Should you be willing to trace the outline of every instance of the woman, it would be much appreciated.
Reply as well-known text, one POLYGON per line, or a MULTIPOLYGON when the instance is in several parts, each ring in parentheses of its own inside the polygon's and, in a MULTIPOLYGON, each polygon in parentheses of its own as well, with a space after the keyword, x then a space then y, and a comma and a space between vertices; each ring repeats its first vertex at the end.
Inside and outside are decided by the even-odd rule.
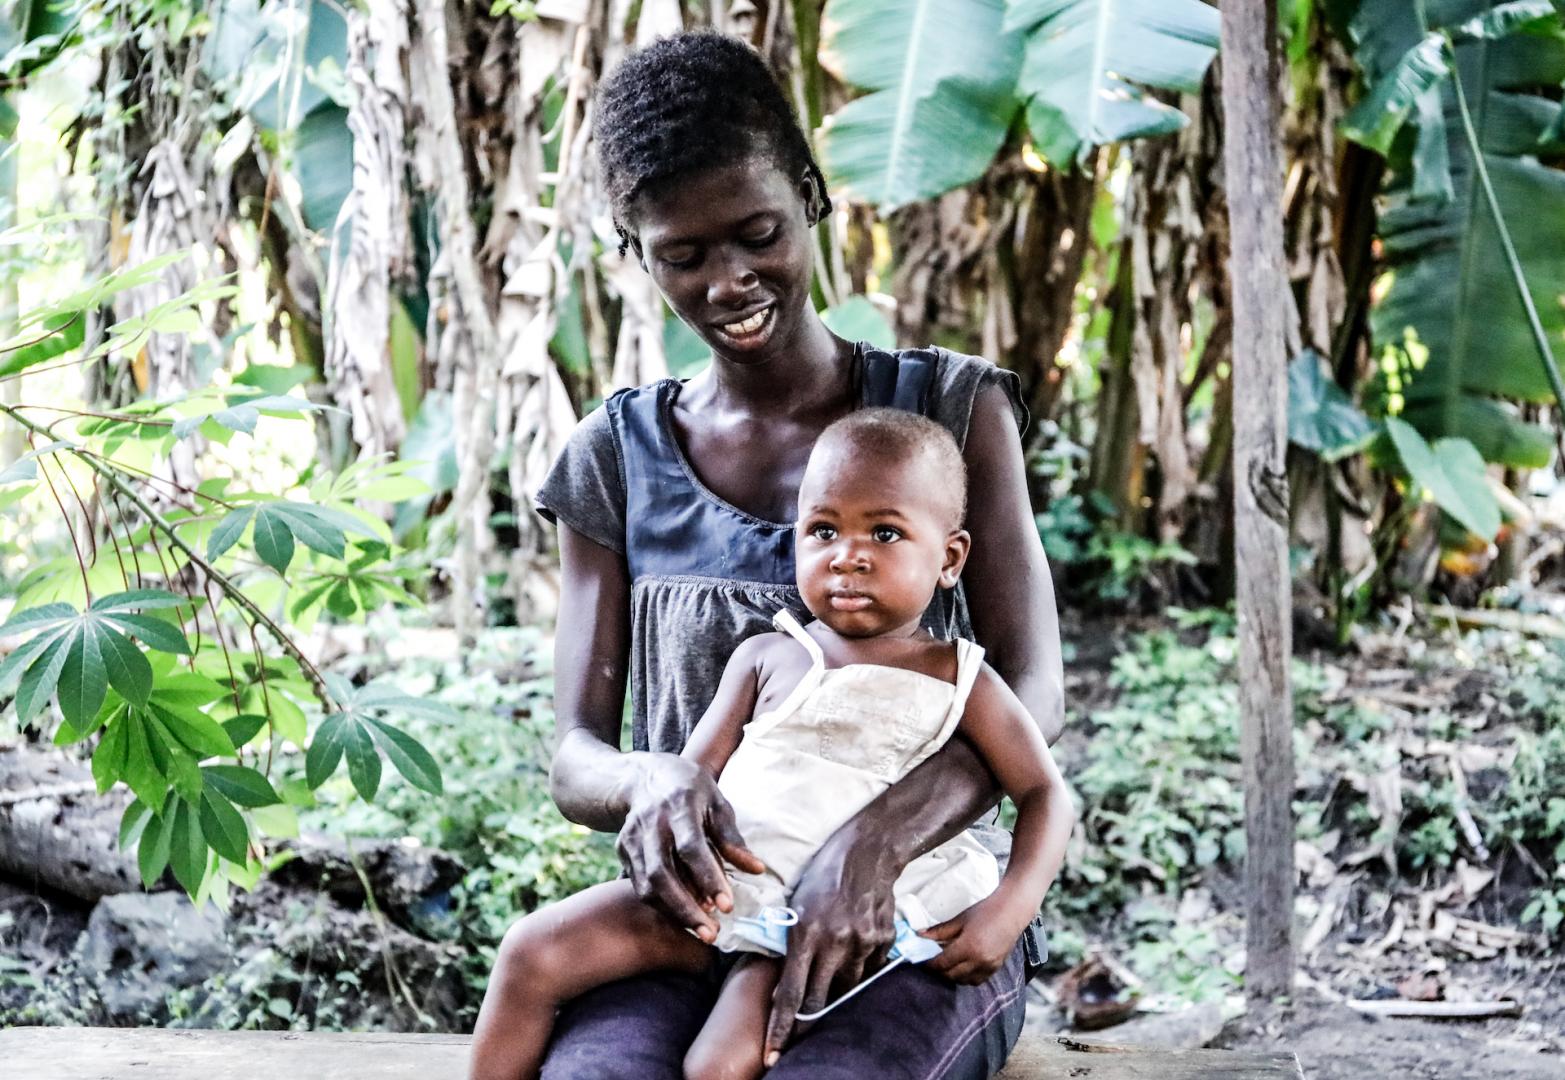
MULTIPOLYGON (((779 607, 801 608, 793 583, 793 516, 801 474, 816 436, 835 419, 869 404, 921 411, 953 431, 969 470, 971 555, 964 587, 938 597, 925 621, 937 634, 973 636, 1052 742, 1059 732, 1061 671, 1052 587, 1026 494, 1015 378, 982 361, 934 350, 889 355, 844 341, 827 330, 810 303, 812 228, 830 208, 823 179, 792 113, 758 55, 734 39, 698 32, 665 39, 625 59, 600 87, 594 122, 603 176, 623 243, 636 252, 672 309, 712 347, 713 363, 699 378, 622 391, 583 421, 537 497, 540 511, 558 523, 564 592, 555 655, 558 743, 552 773, 553 797, 571 820, 618 834, 621 859, 639 894, 686 927, 713 925, 693 895, 715 895, 722 871, 713 849, 737 864, 752 862, 715 782, 677 754, 717 687, 725 660, 742 639, 766 630, 779 607), (620 732, 627 678, 631 687, 634 750, 621 751, 620 732)), ((806 870, 791 900, 799 915, 774 1001, 772 1029, 784 1033, 877 963, 892 939, 892 884, 907 863, 973 822, 996 803, 998 788, 970 745, 954 740, 837 833, 806 870)), ((893 971, 794 1042, 772 1072, 777 1077, 988 1076, 999 1067, 1020 1029, 1024 1010, 1025 943, 987 984, 966 988, 918 968, 893 971)), ((673 1079, 722 981, 670 975, 626 980, 593 992, 561 1013, 544 1077, 673 1079)))

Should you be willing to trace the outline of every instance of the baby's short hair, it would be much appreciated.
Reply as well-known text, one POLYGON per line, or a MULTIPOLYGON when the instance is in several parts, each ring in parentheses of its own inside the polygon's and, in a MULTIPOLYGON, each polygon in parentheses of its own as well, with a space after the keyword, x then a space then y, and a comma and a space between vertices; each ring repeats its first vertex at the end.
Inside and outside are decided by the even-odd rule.
POLYGON ((967 501, 967 472, 962 453, 950 431, 942 425, 917 413, 889 407, 872 407, 854 411, 827 427, 820 437, 819 444, 839 443, 882 460, 905 464, 921 457, 930 463, 950 495, 951 529, 960 528, 965 518, 967 501))

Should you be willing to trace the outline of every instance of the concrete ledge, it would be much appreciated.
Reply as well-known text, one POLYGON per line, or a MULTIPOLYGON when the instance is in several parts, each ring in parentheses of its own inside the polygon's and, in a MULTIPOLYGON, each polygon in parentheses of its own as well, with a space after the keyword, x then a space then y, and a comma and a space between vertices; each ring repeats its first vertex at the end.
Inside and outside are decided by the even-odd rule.
MULTIPOLYGON (((363 1033, 230 1032, 195 1030, 88 1028, 16 1028, 0 1031, 0 1076, 20 1080, 254 1080, 258 1077, 322 1080, 457 1080, 464 1076, 469 1039, 465 1036, 363 1033)), ((1024 1035, 1002 1076, 1007 1080, 1195 1080, 1302 1080, 1302 1073, 1293 1054, 1263 1055, 1215 1050, 1182 1051, 1110 1047, 1070 1038, 1024 1035)))

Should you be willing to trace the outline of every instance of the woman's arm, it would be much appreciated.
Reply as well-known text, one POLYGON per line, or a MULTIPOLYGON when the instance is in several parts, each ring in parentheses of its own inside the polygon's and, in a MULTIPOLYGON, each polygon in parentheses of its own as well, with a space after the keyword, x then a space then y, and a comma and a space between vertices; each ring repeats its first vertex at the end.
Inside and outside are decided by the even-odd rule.
MULTIPOLYGON (((913 859, 960 832, 998 802, 1000 787, 972 745, 960 735, 882 794, 832 836, 801 875, 791 902, 799 916, 776 993, 769 1040, 780 1045, 792 1028, 797 1011, 815 1012, 827 1002, 833 983, 850 984, 889 947, 893 933, 892 883, 913 859)), ((1057 739, 1063 718, 1063 676, 1052 581, 1029 505, 1020 438, 1004 391, 992 385, 975 400, 964 456, 969 475, 969 530, 974 540, 963 578, 976 636, 989 655, 991 664, 1024 705, 1046 741, 1057 739)))
POLYGON ((600 831, 619 831, 618 852, 639 896, 683 926, 715 932, 717 926, 698 898, 726 893, 726 877, 713 847, 737 866, 761 866, 744 845, 712 774, 693 761, 671 754, 620 751, 620 737, 630 642, 630 583, 625 558, 562 523, 559 528, 563 595, 570 597, 558 617, 555 648, 556 749, 550 773, 552 795, 565 817, 600 831))
POLYGON ((964 457, 969 471, 968 529, 972 537, 971 552, 962 576, 976 639, 986 649, 986 659, 1028 711, 1049 745, 1058 739, 1064 722, 1063 676, 1058 615, 1051 574, 1031 508, 1021 443, 1007 398, 999 386, 989 386, 976 399, 964 457))

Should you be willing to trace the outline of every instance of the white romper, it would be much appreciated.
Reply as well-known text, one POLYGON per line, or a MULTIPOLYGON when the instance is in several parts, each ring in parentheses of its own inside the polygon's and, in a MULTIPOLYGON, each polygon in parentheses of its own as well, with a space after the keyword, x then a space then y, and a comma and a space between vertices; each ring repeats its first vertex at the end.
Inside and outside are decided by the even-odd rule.
MULTIPOLYGON (((809 651, 812 668, 778 708, 750 720, 718 783, 735 811, 739 833, 768 869, 758 876, 727 867, 734 894, 734 912, 720 915, 716 945, 725 951, 769 952, 735 926, 735 918, 760 918, 766 909, 786 906, 798 876, 824 842, 874 798, 942 747, 957 727, 982 664, 983 648, 958 638, 958 669, 955 685, 922 673, 883 665, 855 664, 827 670, 821 649, 791 614, 782 610, 773 622, 809 651)), ((894 884, 897 912, 915 931, 950 918, 992 893, 1000 878, 994 856, 965 831, 911 862, 894 884)))

